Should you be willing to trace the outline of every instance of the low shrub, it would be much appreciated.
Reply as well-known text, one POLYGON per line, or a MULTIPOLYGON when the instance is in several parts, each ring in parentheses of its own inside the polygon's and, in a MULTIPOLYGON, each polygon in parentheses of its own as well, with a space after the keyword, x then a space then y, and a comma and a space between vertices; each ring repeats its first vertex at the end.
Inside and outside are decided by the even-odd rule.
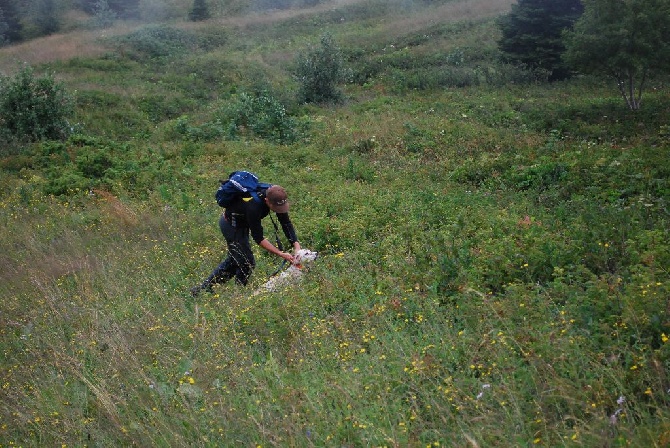
POLYGON ((174 138, 178 138, 193 142, 211 141, 230 135, 229 126, 224 125, 219 119, 212 122, 208 122, 200 125, 190 123, 190 118, 186 115, 182 115, 174 121, 168 131, 168 135, 174 138))
POLYGON ((146 95, 141 97, 137 100, 139 108, 144 112, 153 123, 159 123, 163 121, 175 118, 181 115, 185 112, 195 108, 195 101, 189 98, 179 95, 157 95, 146 95))
POLYGON ((188 173, 187 169, 178 169, 190 155, 184 150, 173 152, 163 149, 156 149, 100 138, 76 134, 64 142, 48 141, 43 142, 33 148, 31 157, 21 162, 24 166, 33 170, 44 171, 44 176, 35 178, 35 184, 45 195, 65 196, 79 192, 102 188, 110 192, 123 193, 135 196, 144 196, 161 188, 166 188, 188 173))

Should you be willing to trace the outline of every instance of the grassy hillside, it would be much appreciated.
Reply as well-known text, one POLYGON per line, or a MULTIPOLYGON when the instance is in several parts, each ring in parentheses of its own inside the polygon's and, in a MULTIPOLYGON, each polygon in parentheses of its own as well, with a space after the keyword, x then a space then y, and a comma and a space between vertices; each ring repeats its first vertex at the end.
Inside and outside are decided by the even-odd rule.
POLYGON ((51 71, 76 98, 75 133, 66 141, 4 147, 0 162, 0 446, 423 446, 667 446, 670 442, 670 338, 669 137, 670 98, 666 81, 651 84, 640 112, 629 112, 612 84, 584 78, 548 85, 497 61, 495 19, 512 1, 336 1, 306 10, 232 13, 204 22, 125 23, 103 31, 77 31, 0 50, 0 70, 12 74, 24 60, 40 72, 51 71), (219 179, 238 167, 256 171, 263 180, 284 184, 292 200, 291 215, 303 245, 320 252, 321 257, 300 285, 277 293, 250 296, 278 266, 278 260, 257 250, 257 268, 247 289, 228 284, 194 300, 187 291, 215 268, 224 253, 213 195, 219 179), (298 84, 291 74, 297 56, 314 47, 326 31, 338 43, 351 73, 341 105, 299 105, 295 100, 298 84), (251 96, 282 105, 298 140, 285 145, 230 122, 251 96))

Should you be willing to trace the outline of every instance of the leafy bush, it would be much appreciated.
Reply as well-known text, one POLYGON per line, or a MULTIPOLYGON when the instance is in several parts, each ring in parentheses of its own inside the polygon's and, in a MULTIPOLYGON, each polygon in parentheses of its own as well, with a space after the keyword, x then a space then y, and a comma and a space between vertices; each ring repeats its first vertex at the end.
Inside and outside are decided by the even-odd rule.
POLYGON ((92 148, 85 150, 80 150, 75 161, 78 171, 88 178, 102 178, 105 174, 107 170, 113 166, 114 162, 106 148, 92 148))
POLYGON ((298 56, 295 74, 300 84, 299 95, 299 101, 307 103, 318 103, 337 102, 342 99, 342 94, 337 85, 347 80, 350 76, 344 66, 344 61, 340 50, 335 44, 329 33, 321 36, 320 47, 312 49, 306 53, 298 56))
POLYGON ((224 111, 224 116, 221 121, 229 123, 229 133, 232 138, 236 138, 246 130, 255 136, 280 144, 289 144, 299 140, 304 127, 293 117, 288 114, 284 105, 269 93, 260 93, 255 95, 243 93, 238 96, 238 101, 224 111))
POLYGON ((72 129, 67 119, 74 111, 74 103, 73 98, 60 83, 56 82, 52 74, 47 74, 42 77, 36 77, 31 67, 25 67, 14 78, 0 77, 0 137, 7 140, 17 139, 35 141, 43 139, 65 139, 72 129))

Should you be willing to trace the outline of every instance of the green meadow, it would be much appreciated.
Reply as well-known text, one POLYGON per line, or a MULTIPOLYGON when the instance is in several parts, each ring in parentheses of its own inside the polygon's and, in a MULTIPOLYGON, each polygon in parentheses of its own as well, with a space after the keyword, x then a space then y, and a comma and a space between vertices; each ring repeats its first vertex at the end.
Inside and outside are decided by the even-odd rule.
MULTIPOLYGON (((670 445, 670 92, 667 78, 649 82, 640 111, 629 111, 612 81, 579 76, 554 84, 499 61, 497 16, 509 11, 512 0, 415 1, 339 1, 300 10, 248 11, 235 1, 205 22, 188 22, 184 0, 181 18, 152 23, 120 22, 104 30, 78 25, 84 18, 70 15, 68 32, 0 49, 0 72, 12 76, 28 64, 38 76, 49 72, 75 97, 72 133, 66 140, 5 144, 0 157, 0 447, 215 447, 666 447, 670 445), (220 180, 236 169, 247 169, 288 189, 292 218, 303 246, 321 254, 301 283, 281 291, 251 296, 281 262, 255 246, 257 267, 247 288, 228 283, 193 299, 188 289, 204 279, 225 255, 214 195, 220 180), (295 100, 300 83, 292 75, 297 57, 315 47, 326 32, 339 47, 349 73, 339 104, 302 104, 295 100)), ((265 233, 273 241, 275 232, 267 219, 265 233)))

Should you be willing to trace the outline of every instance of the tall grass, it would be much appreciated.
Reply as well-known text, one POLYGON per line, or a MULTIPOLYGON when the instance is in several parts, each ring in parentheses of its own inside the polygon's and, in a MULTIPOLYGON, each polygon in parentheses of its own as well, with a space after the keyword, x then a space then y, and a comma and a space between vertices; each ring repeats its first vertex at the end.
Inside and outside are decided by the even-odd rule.
MULTIPOLYGON (((607 86, 581 79, 553 85, 484 83, 463 88, 412 89, 387 76, 389 63, 364 82, 346 86, 346 102, 339 107, 291 104, 286 108, 310 126, 298 143, 279 145, 252 135, 229 141, 223 133, 208 139, 188 139, 174 129, 207 130, 218 112, 259 83, 287 100, 294 86, 267 36, 278 32, 265 16, 257 35, 228 29, 224 43, 151 59, 111 45, 106 56, 69 58, 54 64, 58 73, 77 92, 80 133, 63 142, 40 142, 0 161, 0 236, 0 446, 666 446, 670 442, 668 284, 669 247, 667 146, 668 94, 662 87, 650 93, 641 114, 630 113, 607 86), (292 217, 303 245, 322 254, 300 285, 273 294, 250 295, 278 265, 279 260, 257 251, 258 266, 247 289, 227 283, 194 300, 187 291, 208 274, 224 254, 213 197, 219 177, 239 167, 257 172, 263 180, 284 184, 292 200, 292 217), (241 48, 254 48, 253 69, 247 63, 241 48)), ((437 27, 441 40, 419 41, 420 26, 385 39, 381 32, 358 44, 342 45, 355 67, 374 60, 378 44, 408 43, 404 54, 393 56, 399 75, 426 72, 457 46, 477 64, 493 64, 491 24, 474 16, 460 26, 437 27)), ((299 51, 322 33, 290 19, 276 26, 296 31, 281 55, 299 51)), ((334 35, 349 43, 369 24, 344 23, 334 35)), ((156 35, 136 30, 125 33, 124 42, 156 35)), ((187 28, 189 37, 210 32, 205 26, 187 28)))

